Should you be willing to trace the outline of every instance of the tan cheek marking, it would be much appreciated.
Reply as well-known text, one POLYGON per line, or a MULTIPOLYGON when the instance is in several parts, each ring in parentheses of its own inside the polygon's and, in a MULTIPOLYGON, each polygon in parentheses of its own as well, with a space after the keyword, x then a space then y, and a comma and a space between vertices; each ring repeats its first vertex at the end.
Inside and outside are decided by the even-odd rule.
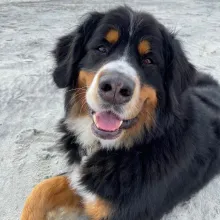
POLYGON ((105 38, 109 43, 113 44, 117 42, 119 38, 119 32, 117 30, 113 29, 112 29, 110 30, 109 30, 105 37, 105 38))
POLYGON ((156 93, 155 89, 149 86, 145 86, 141 88, 139 99, 139 102, 142 103, 142 108, 138 116, 138 120, 134 126, 129 129, 125 130, 123 138, 122 142, 123 141, 131 140, 131 143, 130 145, 132 146, 132 142, 136 139, 137 139, 141 138, 144 126, 148 129, 149 129, 154 125, 155 121, 155 110, 158 102, 156 93))
POLYGON ((77 88, 88 87, 90 86, 95 76, 95 73, 91 72, 83 71, 83 70, 79 72, 79 75, 77 83, 77 88))
POLYGON ((140 93, 140 100, 144 100, 143 101, 147 100, 149 104, 153 105, 155 108, 157 104, 158 99, 157 101, 157 98, 156 91, 153 87, 145 85, 145 86, 142 87, 140 93))
POLYGON ((97 199, 95 202, 87 203, 85 205, 85 212, 91 219, 92 220, 100 220, 104 218, 104 219, 110 215, 111 209, 109 204, 105 201, 101 199, 97 199))
POLYGON ((150 51, 151 47, 150 49, 150 43, 146 40, 144 40, 140 42, 138 46, 138 51, 140 55, 142 55, 146 54, 150 51))
POLYGON ((63 176, 57 176, 59 177, 54 177, 43 181, 35 187, 27 199, 21 216, 21 220, 46 220, 49 213, 54 210, 58 209, 61 207, 65 207, 65 211, 74 211, 79 214, 83 213, 83 206, 81 203, 81 197, 76 194, 74 190, 69 187, 69 183, 67 177, 63 176))
POLYGON ((143 121, 147 128, 149 129, 154 125, 155 121, 155 112, 158 100, 157 97, 156 90, 153 88, 148 86, 144 86, 141 90, 140 99, 144 100, 144 104, 141 113, 141 117, 146 120, 143 121))
POLYGON ((71 110, 71 115, 75 116, 73 117, 80 116, 84 116, 88 114, 88 107, 86 101, 86 92, 88 88, 91 84, 95 76, 95 73, 83 71, 80 71, 79 74, 78 80, 76 86, 76 90, 74 93, 74 104, 71 110))

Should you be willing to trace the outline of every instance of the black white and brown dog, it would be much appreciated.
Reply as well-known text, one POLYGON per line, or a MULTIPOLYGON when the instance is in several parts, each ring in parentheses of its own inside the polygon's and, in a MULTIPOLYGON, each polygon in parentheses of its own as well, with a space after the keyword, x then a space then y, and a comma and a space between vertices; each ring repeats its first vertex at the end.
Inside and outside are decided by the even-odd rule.
POLYGON ((112 220, 160 220, 164 214, 169 212, 179 203, 188 199, 210 181, 220 171, 220 88, 218 83, 211 77, 197 71, 193 65, 189 62, 175 35, 171 33, 150 14, 134 11, 127 7, 120 7, 104 13, 93 12, 88 17, 75 31, 61 38, 54 51, 56 66, 52 77, 59 88, 66 88, 65 99, 65 117, 60 124, 60 129, 64 134, 61 140, 62 149, 68 153, 68 159, 73 171, 67 176, 59 176, 44 181, 34 188, 25 205, 22 216, 22 220, 45 220, 60 212, 65 213, 72 212, 89 216, 93 220, 107 219, 112 220))

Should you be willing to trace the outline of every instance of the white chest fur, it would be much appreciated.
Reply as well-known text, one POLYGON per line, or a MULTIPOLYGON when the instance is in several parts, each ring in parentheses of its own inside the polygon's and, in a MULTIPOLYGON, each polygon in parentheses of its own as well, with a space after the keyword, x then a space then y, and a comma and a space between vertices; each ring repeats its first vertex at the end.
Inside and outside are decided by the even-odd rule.
POLYGON ((96 195, 91 192, 89 192, 81 182, 80 182, 82 174, 82 167, 85 162, 86 161, 88 157, 83 157, 82 161, 80 165, 76 164, 73 165, 73 169, 70 175, 69 174, 69 178, 72 189, 76 190, 77 194, 81 196, 84 202, 92 202, 96 200, 96 195))

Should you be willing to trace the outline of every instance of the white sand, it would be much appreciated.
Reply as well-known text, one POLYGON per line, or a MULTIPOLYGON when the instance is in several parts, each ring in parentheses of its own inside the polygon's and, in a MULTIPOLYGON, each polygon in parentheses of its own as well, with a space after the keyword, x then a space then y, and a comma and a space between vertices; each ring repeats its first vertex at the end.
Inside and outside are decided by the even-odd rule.
MULTIPOLYGON (((56 150, 55 143, 59 136, 55 131, 56 122, 63 116, 63 91, 55 89, 50 77, 53 65, 50 53, 57 37, 62 35, 74 27, 81 15, 93 9, 105 10, 123 1, 109 0, 76 0, 62 1, 54 0, 30 1, 18 0, 14 1, 0 0, 0 141, 0 220, 18 220, 26 197, 35 184, 47 177, 55 175, 66 170, 65 164, 61 154, 56 150)), ((125 2, 130 4, 133 8, 151 12, 170 28, 179 32, 179 36, 189 54, 189 58, 201 69, 212 74, 220 80, 220 1, 166 0, 136 0, 130 0, 134 3, 125 2)), ((176 208, 165 220, 220 220, 220 178, 217 178, 187 203, 176 208)))

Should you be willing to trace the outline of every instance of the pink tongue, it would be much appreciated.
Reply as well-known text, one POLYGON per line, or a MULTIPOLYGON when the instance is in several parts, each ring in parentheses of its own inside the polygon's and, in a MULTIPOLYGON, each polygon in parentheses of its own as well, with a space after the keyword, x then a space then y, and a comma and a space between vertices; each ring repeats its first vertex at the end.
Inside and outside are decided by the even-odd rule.
POLYGON ((95 118, 96 118, 95 122, 97 127, 102 130, 109 131, 113 131, 117 130, 120 126, 121 125, 121 121, 117 116, 110 112, 101 112, 99 113, 95 113, 95 118))

